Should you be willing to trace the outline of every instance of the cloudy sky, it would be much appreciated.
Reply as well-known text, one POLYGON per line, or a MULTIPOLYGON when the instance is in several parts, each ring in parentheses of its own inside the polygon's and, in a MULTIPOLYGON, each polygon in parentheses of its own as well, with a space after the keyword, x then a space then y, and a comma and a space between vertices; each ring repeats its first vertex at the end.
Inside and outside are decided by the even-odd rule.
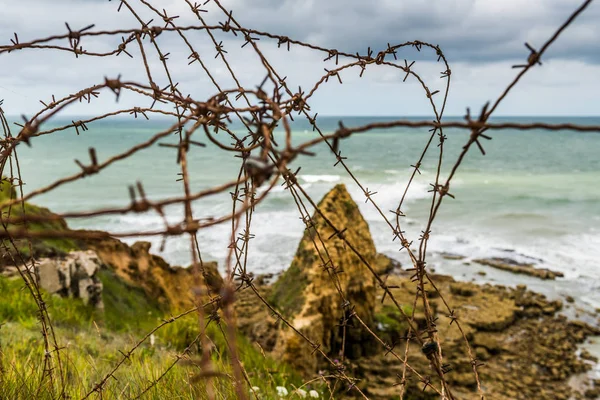
MULTIPOLYGON (((517 72, 511 65, 523 63, 528 56, 525 41, 538 48, 580 4, 580 0, 241 0, 221 0, 244 27, 276 33, 342 51, 365 54, 369 46, 377 52, 388 46, 411 40, 420 40, 437 44, 444 50, 452 70, 452 82, 446 115, 464 115, 466 107, 478 110, 486 101, 495 99, 517 72)), ((558 40, 543 59, 543 66, 531 71, 499 109, 497 115, 600 115, 600 5, 599 1, 593 3, 558 40)), ((50 101, 52 93, 58 98, 121 74, 124 80, 145 80, 139 51, 131 44, 127 49, 135 58, 124 56, 105 58, 83 57, 76 59, 73 54, 52 50, 26 50, 0 54, 0 99, 4 99, 3 109, 10 115, 35 113, 41 105, 38 100, 50 101)), ((364 115, 423 116, 432 114, 419 83, 412 78, 403 83, 404 74, 390 67, 370 66, 359 80, 359 69, 342 72, 343 85, 333 78, 309 101, 312 109, 322 115, 364 115)), ((94 23, 96 30, 140 27, 127 10, 117 13, 118 0, 0 0, 0 45, 8 45, 15 31, 21 42, 66 32, 65 21, 75 30, 94 23)), ((277 42, 263 37, 258 45, 292 88, 310 88, 334 62, 323 61, 326 55, 295 46, 288 52, 277 48, 277 42)), ((199 100, 209 98, 217 91, 197 63, 188 66, 189 51, 175 33, 159 36, 159 45, 171 53, 168 64, 180 89, 199 100)), ((220 33, 217 40, 222 40, 234 70, 244 86, 255 87, 265 77, 265 72, 250 46, 242 48, 243 38, 220 33)), ((399 59, 416 60, 413 69, 421 75, 431 90, 444 89, 440 73, 445 69, 434 54, 408 48, 398 53, 399 59)), ((205 32, 189 33, 190 41, 203 58, 223 89, 235 87, 222 62, 215 58, 215 49, 205 32)), ((77 105, 65 110, 66 114, 95 114, 127 106, 149 106, 148 101, 126 95, 116 105, 114 95, 103 93, 91 106, 77 105)), ((184 0, 149 0, 159 9, 166 9, 169 15, 179 15, 179 25, 199 24, 184 0)), ((88 51, 109 51, 118 45, 120 37, 85 37, 80 44, 88 51)), ((211 1, 203 8, 209 11, 202 14, 210 25, 225 20, 224 14, 211 1)), ((159 84, 167 85, 156 54, 149 51, 153 73, 159 84)), ((160 19, 137 0, 128 0, 144 20, 160 19)), ((64 39, 57 44, 69 44, 64 39)))

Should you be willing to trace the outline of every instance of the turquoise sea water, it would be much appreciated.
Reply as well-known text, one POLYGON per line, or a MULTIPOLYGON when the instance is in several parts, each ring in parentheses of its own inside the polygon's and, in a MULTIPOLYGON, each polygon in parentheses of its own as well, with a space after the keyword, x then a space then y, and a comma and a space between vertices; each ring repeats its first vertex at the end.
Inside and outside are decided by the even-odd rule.
MULTIPOLYGON (((469 258, 504 256, 524 261, 533 260, 541 266, 564 272, 566 277, 550 284, 556 292, 577 291, 582 301, 591 307, 600 307, 600 133, 501 130, 492 133, 493 140, 483 142, 488 155, 483 156, 474 147, 456 175, 450 191, 457 199, 445 199, 432 231, 428 266, 469 280, 482 267, 440 260, 439 252, 463 254, 469 258)), ((79 170, 73 159, 88 163, 88 147, 95 147, 100 161, 143 141, 168 124, 164 121, 146 121, 130 119, 91 123, 88 130, 77 137, 74 129, 33 139, 31 149, 21 144, 18 151, 27 193, 79 170)), ((96 175, 62 187, 33 200, 58 212, 95 209, 110 206, 123 206, 129 203, 127 186, 141 180, 149 197, 157 199, 181 194, 175 150, 154 145, 96 175)), ((429 136, 427 129, 397 128, 358 134, 342 141, 340 148, 354 174, 369 190, 379 192, 373 197, 383 210, 395 209, 411 173, 410 165, 415 163, 429 136)), ((278 186, 257 209, 253 222, 255 238, 251 243, 249 267, 257 273, 281 271, 289 265, 304 229, 289 193, 278 186)), ((388 227, 381 221, 372 205, 365 203, 363 194, 343 171, 327 148, 319 146, 314 157, 302 156, 294 162, 291 169, 302 166, 299 176, 304 188, 317 200, 336 183, 344 182, 369 223, 378 250, 406 262, 388 227)), ((197 191, 235 178, 240 160, 220 151, 200 135, 195 139, 207 143, 207 148, 194 147, 190 153, 191 191, 197 191)), ((409 238, 416 241, 426 221, 430 204, 429 183, 433 182, 438 153, 434 142, 417 178, 410 189, 404 210, 407 215, 404 226, 409 238)), ((139 215, 118 215, 68 221, 72 227, 100 229, 112 232, 161 229, 161 217, 148 213, 139 215)), ((199 236, 201 250, 206 259, 225 260, 230 226, 225 224, 202 231, 199 236)), ((225 194, 198 201, 194 206, 194 217, 220 216, 232 209, 230 196, 225 194)), ((446 176, 468 137, 468 133, 448 128, 442 176, 446 176)), ((177 238, 168 240, 163 256, 173 264, 186 265, 190 262, 188 239, 177 238)), ((326 133, 335 130, 341 118, 347 127, 389 119, 364 117, 319 118, 318 123, 326 133)), ((522 282, 534 287, 542 284, 534 279, 487 269, 486 280, 511 284, 522 282)), ((600 124, 600 118, 497 118, 497 122, 505 121, 600 124)), ((316 137, 307 123, 295 123, 293 127, 294 140, 299 142, 316 137)), ((182 207, 167 208, 168 219, 174 222, 182 216, 182 207)), ((157 253, 161 238, 149 238, 157 253)), ((176 142, 175 135, 161 142, 176 142)))

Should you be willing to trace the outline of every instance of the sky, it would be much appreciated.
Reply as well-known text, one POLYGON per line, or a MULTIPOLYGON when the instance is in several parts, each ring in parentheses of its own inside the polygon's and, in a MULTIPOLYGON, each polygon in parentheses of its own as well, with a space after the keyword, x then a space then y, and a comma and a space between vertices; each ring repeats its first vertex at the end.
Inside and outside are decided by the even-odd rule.
MULTIPOLYGON (((364 55, 370 46, 376 53, 392 45, 414 40, 426 41, 441 46, 453 72, 445 115, 463 116, 467 107, 476 110, 498 97, 518 71, 510 66, 524 63, 529 54, 525 41, 538 49, 582 2, 576 0, 223 0, 223 4, 244 27, 284 35, 324 47, 364 55)), ((531 70, 498 109, 496 115, 575 116, 600 116, 600 4, 597 0, 560 37, 542 59, 543 65, 531 70)), ((55 50, 22 50, 0 54, 0 99, 4 99, 3 108, 8 115, 30 115, 40 110, 40 100, 50 102, 52 94, 59 98, 121 74, 123 80, 147 82, 139 50, 132 44, 127 49, 134 57, 123 54, 109 58, 81 57, 55 50)), ((391 67, 372 65, 359 78, 360 68, 341 72, 342 84, 331 78, 310 100, 311 111, 324 115, 431 116, 432 110, 420 84, 412 77, 403 82, 404 73, 391 67)), ((126 9, 117 12, 119 0, 0 0, 0 46, 8 44, 16 31, 21 42, 67 32, 65 21, 75 30, 95 23, 93 30, 139 28, 139 24, 126 9)), ((289 52, 275 40, 263 38, 257 44, 292 88, 310 89, 327 70, 335 67, 333 60, 325 61, 326 54, 292 45, 289 52)), ((189 51, 177 33, 165 33, 158 37, 159 46, 170 52, 168 65, 179 88, 198 100, 205 100, 218 92, 198 64, 188 64, 189 51)), ((244 87, 254 88, 265 78, 265 71, 249 45, 242 48, 243 38, 220 32, 216 34, 227 53, 231 66, 244 87)), ((398 52, 399 63, 416 61, 412 69, 422 77, 431 91, 444 89, 445 80, 439 77, 444 68, 434 53, 407 48, 398 52)), ((91 115, 133 106, 150 106, 148 101, 132 95, 123 95, 116 104, 114 95, 105 91, 90 104, 78 104, 65 109, 62 115, 91 115)), ((193 32, 187 36, 222 88, 236 88, 206 32, 193 32)), ((185 0, 147 0, 170 16, 178 15, 177 24, 184 26, 199 24, 185 0)), ((118 37, 84 37, 81 44, 87 51, 111 51, 122 39, 118 37)), ((209 25, 223 22, 227 18, 212 0, 202 7, 209 12, 201 13, 209 25)), ((148 45, 151 70, 159 85, 166 86, 167 81, 157 56, 148 45)), ((136 0, 128 1, 145 21, 155 18, 153 25, 163 21, 136 0)), ((441 105, 441 95, 433 98, 441 105)))

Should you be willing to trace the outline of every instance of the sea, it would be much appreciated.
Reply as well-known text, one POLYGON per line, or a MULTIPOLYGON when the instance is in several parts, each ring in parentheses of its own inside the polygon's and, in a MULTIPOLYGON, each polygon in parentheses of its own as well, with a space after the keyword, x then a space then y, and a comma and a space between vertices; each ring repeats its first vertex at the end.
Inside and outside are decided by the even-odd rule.
MULTIPOLYGON (((511 286, 523 284, 554 297, 576 295, 575 313, 600 307, 600 133, 507 129, 487 132, 493 139, 482 141, 486 154, 473 147, 456 173, 449 190, 455 198, 445 197, 431 231, 427 257, 427 268, 465 280, 474 280, 511 286), (564 273, 564 278, 548 281, 484 267, 471 260, 486 257, 506 257, 564 273), (464 260, 445 260, 442 253, 466 256, 464 260)), ((88 123, 88 130, 77 132, 72 128, 31 139, 31 147, 21 144, 16 147, 26 194, 80 171, 75 159, 89 165, 88 148, 94 147, 100 162, 150 138, 154 134, 168 127, 172 121, 127 117, 88 123)), ((176 149, 156 144, 115 163, 100 173, 62 186, 30 201, 59 213, 127 206, 130 202, 128 186, 141 182, 148 198, 155 200, 182 195, 176 149)), ((375 201, 391 219, 405 189, 413 168, 429 138, 429 129, 391 128, 358 133, 341 141, 339 148, 353 174, 373 195, 375 201)), ((278 274, 289 266, 302 236, 304 227, 290 193, 278 184, 255 209, 247 268, 257 274, 278 274)), ((293 170, 301 167, 298 177, 303 188, 317 201, 336 184, 344 183, 367 221, 378 251, 409 265, 406 254, 376 210, 340 165, 335 166, 335 157, 324 144, 313 148, 314 156, 301 155, 289 166, 293 170)), ((200 130, 193 138, 207 147, 192 146, 189 153, 190 185, 193 193, 236 179, 241 160, 213 145, 200 130)), ((435 179, 439 150, 434 140, 409 190, 402 210, 407 216, 401 220, 408 239, 416 242, 426 223, 431 205, 431 184, 435 179)), ((121 214, 67 220, 71 228, 104 230, 113 233, 160 230, 164 227, 162 217, 153 211, 141 214, 121 214)), ((225 223, 200 231, 198 238, 203 260, 217 260, 224 271, 232 224, 225 223)), ((189 237, 170 237, 161 251, 162 237, 139 237, 122 239, 130 243, 140 240, 151 241, 153 251, 175 265, 187 266, 191 263, 189 237)), ((194 202, 193 209, 195 218, 220 217, 231 211, 230 190, 194 202)), ((468 138, 469 132, 457 129, 446 129, 441 177, 446 178, 468 138)), ((348 127, 395 120, 400 117, 319 117, 316 121, 324 133, 332 133, 341 121, 348 127)), ((492 122, 536 122, 600 125, 600 118, 550 117, 495 117, 492 122)), ((292 125, 292 142, 299 143, 319 137, 306 121, 297 120, 292 125)), ((164 209, 168 222, 181 221, 184 207, 177 205, 164 209)), ((67 124, 84 116, 45 122, 44 129, 67 124)), ((214 136, 226 146, 232 143, 225 133, 214 136)), ((178 135, 170 135, 158 143, 177 143, 178 135)), ((276 140, 283 142, 283 132, 276 132, 276 140)), ((242 127, 234 124, 232 129, 242 132, 242 127)), ((462 118, 444 118, 452 122, 462 118)), ((413 117, 408 120, 431 120, 413 117)))

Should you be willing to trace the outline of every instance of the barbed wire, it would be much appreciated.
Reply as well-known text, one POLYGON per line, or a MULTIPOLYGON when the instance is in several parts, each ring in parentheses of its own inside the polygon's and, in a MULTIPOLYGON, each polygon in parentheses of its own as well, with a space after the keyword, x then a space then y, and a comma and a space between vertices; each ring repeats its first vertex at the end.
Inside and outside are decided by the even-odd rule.
MULTIPOLYGON (((520 71, 493 103, 486 104, 475 119, 468 109, 464 121, 443 121, 452 76, 450 66, 440 46, 416 40, 390 45, 377 53, 369 47, 365 54, 344 52, 268 32, 243 27, 220 0, 208 0, 201 5, 184 0, 199 23, 185 26, 177 25, 178 15, 170 15, 146 0, 120 0, 116 10, 130 13, 140 27, 110 30, 94 30, 94 24, 75 31, 66 23, 67 32, 23 43, 16 32, 8 45, 0 45, 0 56, 7 57, 9 53, 46 50, 73 53, 77 58, 126 56, 137 60, 146 80, 137 82, 105 77, 104 81, 51 101, 39 100, 43 107, 30 118, 24 116, 14 136, 0 106, 0 117, 5 138, 0 141, 0 174, 18 191, 2 204, 2 250, 18 270, 38 308, 45 348, 43 384, 49 385, 59 399, 65 395, 66 385, 60 347, 41 292, 31 240, 49 238, 102 239, 111 237, 188 236, 196 286, 207 285, 203 280, 202 244, 196 236, 199 230, 223 223, 231 223, 224 288, 207 302, 198 294, 196 300, 197 307, 162 322, 136 342, 85 396, 101 395, 107 382, 153 333, 184 316, 196 312, 200 321, 206 321, 205 308, 211 305, 209 323, 216 322, 227 345, 236 395, 241 399, 247 398, 249 378, 239 358, 235 305, 236 293, 249 289, 270 313, 308 344, 331 369, 328 379, 345 383, 352 393, 368 399, 367 390, 358 386, 359 379, 344 367, 347 325, 352 320, 378 343, 383 357, 390 353, 402 366, 398 394, 405 398, 408 371, 443 399, 455 399, 452 388, 445 376, 448 371, 427 284, 442 300, 449 322, 462 336, 480 398, 485 398, 478 362, 461 321, 428 272, 426 256, 436 217, 445 197, 455 198, 449 191, 454 177, 473 144, 485 155, 482 139, 491 140, 490 132, 501 129, 589 132, 600 132, 600 125, 494 122, 489 119, 520 79, 540 62, 547 49, 592 1, 584 1, 537 51, 529 43, 526 64, 513 66, 520 71), (260 293, 248 268, 255 210, 281 180, 292 198, 325 273, 342 303, 341 364, 333 360, 318 341, 300 330, 260 293), (390 286, 345 234, 348 227, 336 226, 305 190, 289 167, 300 155, 315 156, 311 150, 322 143, 328 147, 336 168, 342 168, 373 208, 409 256, 416 292, 410 313, 405 312, 390 286), (162 147, 176 149, 182 187, 181 196, 150 201, 141 182, 129 187, 130 204, 126 206, 44 215, 27 215, 24 203, 91 175, 102 173, 105 169, 157 144, 162 147), (323 86, 333 82, 343 83, 340 73, 357 70, 360 79, 367 68, 390 68, 404 74, 403 82, 410 78, 420 87, 435 117, 430 121, 396 120, 346 128, 341 121, 335 132, 324 132, 308 102, 323 86), (82 171, 56 180, 25 195, 17 152, 19 143, 35 146, 39 137, 75 128, 77 135, 88 130, 90 124, 123 115, 149 119, 155 115, 176 119, 169 127, 101 162, 94 148, 89 148, 89 162, 74 161, 82 171), (339 144, 353 135, 398 127, 409 128, 430 128, 429 137, 415 163, 397 207, 389 216, 352 171, 347 157, 342 155, 339 144), (403 356, 356 313, 339 279, 340 272, 332 257, 332 244, 313 228, 313 218, 321 218, 350 255, 354 255, 408 324, 403 356), (291 51, 297 47, 325 54, 324 62, 335 61, 335 68, 327 69, 307 91, 292 89, 286 77, 278 72, 258 44, 261 39, 275 41, 280 51, 291 51), (26 223, 114 215, 139 214, 155 211, 162 217, 164 227, 153 231, 97 232, 66 229, 31 231, 26 223), (210 141, 219 151, 236 154, 240 166, 231 180, 196 192, 191 189, 188 155, 192 148, 205 146, 203 139, 210 141), (438 151, 429 212, 419 238, 409 238, 402 229, 403 203, 427 153, 438 151), (217 41, 216 33, 230 33, 256 54, 266 75, 255 88, 244 87, 238 78, 222 41, 217 41), (117 101, 123 93, 138 97, 136 104, 152 100, 150 108, 137 105, 44 129, 47 124, 76 103, 92 104, 101 96, 112 93, 117 101), (206 75, 218 94, 205 99, 192 98, 175 79, 171 66, 182 61, 206 75), (431 90, 412 62, 398 57, 399 49, 429 52, 442 66, 443 90, 431 90), (224 88, 187 35, 193 32, 205 32, 236 88, 224 88), (441 174, 444 156, 445 128, 465 129, 471 133, 445 180, 441 174), (193 201, 229 192, 232 211, 208 219, 194 217, 193 201), (186 60, 175 60, 156 37, 169 34, 181 40, 190 53, 186 60), (422 347, 437 381, 411 364, 409 346, 412 340, 422 347), (318 136, 292 145, 294 117, 306 119, 318 136), (90 50, 83 45, 88 37, 108 41, 122 39, 111 51, 90 50), (168 223, 163 209, 173 205, 183 205, 184 217, 175 223, 168 223), (208 25, 203 16, 210 1, 224 20, 216 25, 208 25), (158 60, 168 86, 160 87, 151 63, 158 60), (21 255, 15 241, 27 238, 31 257, 29 261, 21 255), (139 9, 152 13, 165 26, 143 21, 139 9), (422 306, 426 328, 420 331, 415 319, 419 302, 422 306), (177 145, 159 142, 175 133, 178 137, 177 145), (284 140, 279 144, 274 134, 276 128, 283 128, 284 140), (242 134, 230 128, 235 121, 244 127, 242 134), (13 216, 15 206, 24 211, 13 216), (411 248, 412 243, 418 243, 418 251, 411 248)), ((213 372, 205 324, 200 323, 200 333, 163 373, 135 398, 141 397, 160 382, 190 350, 193 344, 201 343, 200 369, 213 372)), ((205 374, 207 398, 215 398, 214 375, 205 374)))

